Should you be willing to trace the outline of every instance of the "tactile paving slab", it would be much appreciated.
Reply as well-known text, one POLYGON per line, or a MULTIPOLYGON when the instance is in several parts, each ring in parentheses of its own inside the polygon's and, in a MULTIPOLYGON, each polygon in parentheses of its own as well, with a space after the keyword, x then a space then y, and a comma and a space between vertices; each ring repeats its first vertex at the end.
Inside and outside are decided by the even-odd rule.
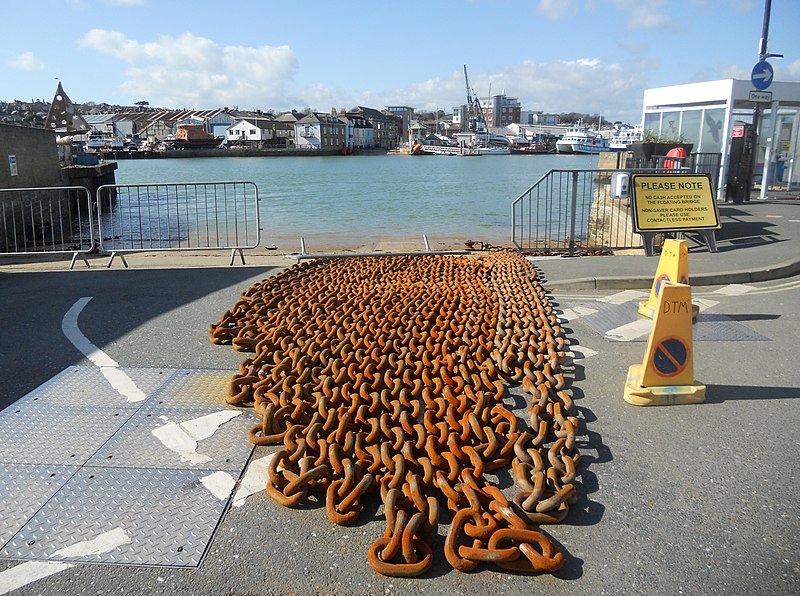
POLYGON ((202 478, 209 475, 208 471, 182 470, 165 470, 83 467, 71 478, 0 552, 0 556, 21 559, 38 559, 154 566, 162 565, 187 567, 198 566, 227 501, 214 496, 201 482, 202 478), (83 541, 90 540, 118 528, 123 528, 131 542, 106 553, 64 557, 54 556, 57 551, 83 541))
POLYGON ((223 371, 192 369, 185 369, 177 371, 167 379, 163 385, 153 394, 153 398, 145 407, 152 407, 161 406, 174 408, 179 407, 193 407, 202 406, 219 408, 220 405, 225 405, 225 399, 229 385, 234 375, 232 371, 223 371))
POLYGON ((0 501, 3 505, 3 513, 0 517, 0 548, 6 544, 16 533, 67 481, 79 468, 66 466, 55 466, 0 464, 0 501))
POLYGON ((126 408, 88 407, 53 405, 46 402, 30 399, 22 403, 12 404, 0 413, 0 463, 33 464, 82 465, 120 428, 136 410, 126 408))
POLYGON ((182 408, 142 408, 104 445, 87 464, 96 466, 219 470, 233 471, 242 469, 242 464, 249 456, 251 448, 247 440, 247 432, 255 422, 251 410, 234 410, 238 415, 220 426, 212 436, 197 442, 196 453, 209 461, 193 463, 174 450, 169 449, 152 432, 170 423, 179 425, 205 416, 212 415, 227 408, 218 406, 214 408, 204 407, 182 408))
MULTIPOLYGON (((137 409, 142 404, 137 402, 128 402, 126 398, 110 385, 98 367, 80 366, 72 366, 59 373, 16 402, 17 406, 30 401, 34 402, 70 406, 95 406, 137 409)), ((177 372, 173 369, 153 369, 123 368, 125 372, 142 392, 149 396, 177 372)))
POLYGON ((223 478, 224 492, 237 481, 252 452, 246 434, 254 419, 252 411, 228 406, 224 400, 233 371, 189 369, 120 369, 148 396, 144 401, 131 403, 113 389, 97 367, 73 365, 0 412, 0 497, 3 507, 0 524, 0 557, 23 559, 57 559, 101 563, 164 566, 198 566, 231 495, 217 496, 219 483, 208 489, 201 480, 214 474, 223 478), (152 431, 162 425, 183 423, 190 429, 204 429, 194 443, 202 461, 183 461, 181 450, 159 440, 152 431), (64 558, 57 553, 65 548, 122 528, 131 542, 106 553, 64 558), (236 413, 232 418, 217 416, 222 412, 236 413), (201 424, 211 415, 212 425, 201 424))

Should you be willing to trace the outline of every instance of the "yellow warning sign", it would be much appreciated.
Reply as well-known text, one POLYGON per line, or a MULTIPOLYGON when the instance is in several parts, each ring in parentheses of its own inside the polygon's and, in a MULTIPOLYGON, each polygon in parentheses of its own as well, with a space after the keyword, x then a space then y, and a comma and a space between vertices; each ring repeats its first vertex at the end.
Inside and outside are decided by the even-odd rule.
POLYGON ((691 287, 685 284, 664 281, 660 289, 652 328, 642 363, 633 365, 629 368, 624 395, 625 400, 635 405, 671 405, 703 402, 705 398, 705 386, 694 384, 691 287))
POLYGON ((701 174, 631 174, 631 194, 633 202, 634 227, 637 233, 688 230, 716 229, 720 227, 718 213, 711 182, 710 176, 701 174))

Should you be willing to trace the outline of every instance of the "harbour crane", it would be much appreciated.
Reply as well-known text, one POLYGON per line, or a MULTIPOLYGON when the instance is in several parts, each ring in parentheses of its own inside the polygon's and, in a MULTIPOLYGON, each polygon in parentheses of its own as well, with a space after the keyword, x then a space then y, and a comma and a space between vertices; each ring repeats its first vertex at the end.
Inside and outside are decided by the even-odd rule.
POLYGON ((483 108, 477 95, 471 87, 469 82, 466 65, 464 65, 464 73, 466 89, 468 128, 470 132, 486 131, 486 125, 483 108))

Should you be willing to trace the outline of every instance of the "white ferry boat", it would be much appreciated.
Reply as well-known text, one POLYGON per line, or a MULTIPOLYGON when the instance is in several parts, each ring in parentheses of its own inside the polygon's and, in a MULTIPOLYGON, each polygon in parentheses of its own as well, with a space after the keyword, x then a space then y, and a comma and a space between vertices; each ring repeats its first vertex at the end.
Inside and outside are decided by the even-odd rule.
POLYGON ((623 128, 616 131, 615 132, 609 141, 609 146, 611 151, 627 151, 631 144, 642 140, 642 126, 637 126, 633 128, 623 128))
POLYGON ((569 128, 564 136, 556 142, 556 148, 558 153, 573 154, 595 154, 610 150, 608 139, 595 132, 591 131, 586 127, 577 127, 569 128))

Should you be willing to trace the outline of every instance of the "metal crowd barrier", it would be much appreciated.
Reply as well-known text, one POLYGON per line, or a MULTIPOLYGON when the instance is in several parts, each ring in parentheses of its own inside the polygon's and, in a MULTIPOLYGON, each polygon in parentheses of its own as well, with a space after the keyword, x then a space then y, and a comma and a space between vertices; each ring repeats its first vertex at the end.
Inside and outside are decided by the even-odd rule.
POLYGON ((97 194, 100 250, 110 254, 108 268, 118 254, 126 267, 125 252, 223 249, 231 251, 230 265, 233 264, 237 251, 244 265, 243 249, 256 248, 260 242, 260 222, 258 189, 254 183, 242 181, 173 183, 134 185, 106 185, 99 188, 97 194))
POLYGON ((0 256, 55 254, 73 254, 69 268, 73 269, 76 259, 80 256, 89 268, 85 255, 95 249, 92 214, 91 193, 84 187, 47 187, 8 189, 0 189, 0 226, 2 230, 0 237, 0 256))

